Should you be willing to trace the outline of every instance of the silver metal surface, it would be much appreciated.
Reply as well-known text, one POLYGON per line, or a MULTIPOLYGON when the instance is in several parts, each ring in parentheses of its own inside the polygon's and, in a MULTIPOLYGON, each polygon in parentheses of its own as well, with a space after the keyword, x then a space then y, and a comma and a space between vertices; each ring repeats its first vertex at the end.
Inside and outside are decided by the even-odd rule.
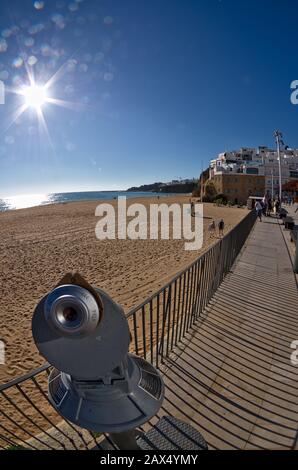
POLYGON ((88 335, 97 328, 100 318, 99 309, 96 300, 88 290, 76 285, 62 285, 53 290, 47 297, 44 305, 45 317, 50 326, 62 335, 69 336, 81 336, 88 335))
POLYGON ((130 341, 130 334, 126 318, 123 309, 108 296, 104 291, 97 289, 96 290, 101 299, 103 306, 103 314, 99 320, 97 304, 91 293, 81 287, 72 285, 66 285, 57 288, 41 300, 35 310, 32 321, 32 330, 35 343, 41 354, 52 365, 60 371, 82 380, 96 380, 116 368, 123 360, 127 353, 130 341), (77 310, 73 322, 69 320, 62 321, 63 310, 70 307, 77 310))

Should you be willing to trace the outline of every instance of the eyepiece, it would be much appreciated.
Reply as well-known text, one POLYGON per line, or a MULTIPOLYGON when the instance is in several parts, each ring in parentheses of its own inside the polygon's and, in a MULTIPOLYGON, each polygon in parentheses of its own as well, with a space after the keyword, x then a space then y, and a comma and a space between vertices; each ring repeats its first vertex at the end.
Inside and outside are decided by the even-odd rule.
POLYGON ((95 381, 118 368, 125 359, 129 349, 130 335, 128 323, 123 309, 102 289, 91 286, 82 278, 78 275, 75 280, 70 276, 65 276, 57 287, 41 299, 35 309, 32 320, 32 330, 35 343, 41 355, 57 370, 73 377, 77 380, 88 380, 95 381))
POLYGON ((83 306, 77 304, 77 300, 72 298, 71 296, 66 296, 63 298, 59 298, 54 307, 55 311, 53 311, 53 315, 56 315, 56 320, 61 326, 63 328, 71 330, 77 329, 82 323, 84 320, 84 310, 83 306))
POLYGON ((53 290, 46 298, 44 310, 47 322, 57 331, 64 336, 81 336, 89 334, 96 328, 100 320, 100 314, 98 305, 95 298, 87 289, 74 285, 62 285, 53 290))
POLYGON ((67 322, 73 325, 74 321, 75 323, 78 317, 78 313, 76 309, 70 306, 66 307, 65 307, 63 311, 63 319, 67 322))

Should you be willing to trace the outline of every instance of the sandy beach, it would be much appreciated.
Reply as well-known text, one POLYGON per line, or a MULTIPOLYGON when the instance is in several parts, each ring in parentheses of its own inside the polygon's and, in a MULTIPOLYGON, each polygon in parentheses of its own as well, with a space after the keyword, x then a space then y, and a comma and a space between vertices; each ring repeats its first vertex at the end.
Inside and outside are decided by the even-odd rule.
MULTIPOLYGON (((246 209, 216 207, 211 204, 204 204, 204 247, 198 251, 185 252, 183 240, 154 241, 148 240, 112 240, 98 241, 95 236, 95 227, 98 220, 95 216, 95 210, 99 202, 88 202, 60 204, 0 213, 0 337, 6 344, 6 366, 0 366, 0 384, 27 372, 44 363, 44 359, 39 356, 32 339, 31 330, 31 319, 34 308, 39 299, 55 286, 66 272, 79 271, 91 283, 104 289, 118 302, 123 306, 126 312, 144 300, 195 259, 199 254, 217 240, 208 233, 208 226, 211 220, 225 219, 226 233, 248 213, 246 209)), ((187 203, 190 199, 184 196, 168 198, 158 202, 176 203, 187 203)), ((128 201, 128 205, 138 201, 148 207, 151 202, 158 203, 156 198, 139 198, 128 201)))

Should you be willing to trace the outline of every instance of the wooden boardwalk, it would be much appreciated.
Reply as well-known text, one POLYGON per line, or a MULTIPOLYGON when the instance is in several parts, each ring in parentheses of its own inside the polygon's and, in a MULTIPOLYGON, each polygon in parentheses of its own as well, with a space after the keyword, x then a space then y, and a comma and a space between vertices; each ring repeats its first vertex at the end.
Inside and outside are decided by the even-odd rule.
POLYGON ((298 309, 297 280, 293 273, 289 252, 282 233, 283 229, 275 219, 264 219, 262 223, 257 222, 233 268, 218 290, 196 328, 179 346, 163 366, 164 377, 166 384, 166 399, 159 415, 170 414, 190 423, 202 433, 211 449, 298 449, 297 425, 298 421, 298 366, 291 365, 291 343, 298 338, 298 309))

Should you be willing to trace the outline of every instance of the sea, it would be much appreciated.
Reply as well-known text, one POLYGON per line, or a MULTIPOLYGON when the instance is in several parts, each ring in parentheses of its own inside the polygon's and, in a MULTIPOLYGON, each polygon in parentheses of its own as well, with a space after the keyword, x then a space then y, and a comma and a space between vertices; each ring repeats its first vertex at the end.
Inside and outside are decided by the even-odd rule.
POLYGON ((126 199, 145 197, 167 197, 177 195, 172 193, 137 192, 113 191, 102 191, 98 192, 94 191, 95 192, 72 192, 62 193, 42 194, 22 195, 0 198, 0 212, 11 210, 15 210, 33 207, 60 203, 105 200, 112 200, 122 196, 128 197, 126 199))

